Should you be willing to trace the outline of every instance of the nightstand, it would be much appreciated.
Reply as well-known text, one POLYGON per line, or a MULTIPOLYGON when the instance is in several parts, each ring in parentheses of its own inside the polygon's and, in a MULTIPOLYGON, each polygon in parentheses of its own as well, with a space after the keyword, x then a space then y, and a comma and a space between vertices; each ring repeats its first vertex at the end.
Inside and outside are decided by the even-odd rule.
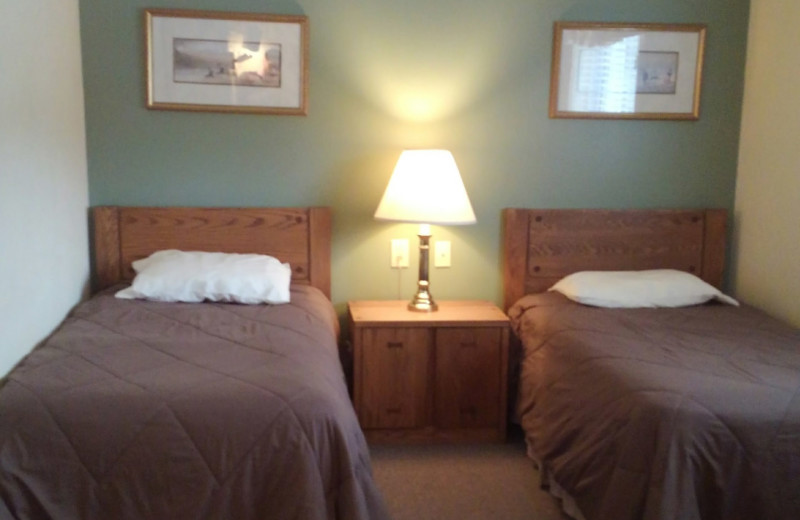
POLYGON ((369 441, 505 441, 509 326, 507 316, 492 303, 480 301, 459 301, 439 302, 439 311, 429 313, 408 311, 406 301, 355 301, 348 303, 350 333, 354 351, 354 405, 362 428, 369 441))

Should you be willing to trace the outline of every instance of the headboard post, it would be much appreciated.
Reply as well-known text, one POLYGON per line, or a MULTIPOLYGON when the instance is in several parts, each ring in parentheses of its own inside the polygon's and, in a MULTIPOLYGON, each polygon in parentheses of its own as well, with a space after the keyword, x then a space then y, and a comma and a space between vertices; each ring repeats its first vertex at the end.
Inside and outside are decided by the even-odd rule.
POLYGON ((503 262, 504 270, 503 275, 504 295, 503 307, 506 312, 512 304, 524 295, 527 266, 527 256, 529 225, 529 210, 507 208, 502 211, 503 223, 503 262))
POLYGON ((309 211, 309 252, 311 268, 309 275, 310 284, 322 290, 329 299, 331 298, 331 241, 332 227, 331 210, 327 207, 312 207, 309 211))
POLYGON ((91 218, 93 225, 93 248, 94 276, 92 282, 92 288, 94 292, 113 285, 119 281, 121 276, 120 247, 119 208, 114 206, 104 206, 91 208, 91 218))
POLYGON ((703 267, 700 275, 703 280, 712 285, 721 289, 724 281, 724 274, 726 250, 727 226, 726 227, 727 215, 726 209, 709 209, 705 211, 704 226, 703 255, 703 267))

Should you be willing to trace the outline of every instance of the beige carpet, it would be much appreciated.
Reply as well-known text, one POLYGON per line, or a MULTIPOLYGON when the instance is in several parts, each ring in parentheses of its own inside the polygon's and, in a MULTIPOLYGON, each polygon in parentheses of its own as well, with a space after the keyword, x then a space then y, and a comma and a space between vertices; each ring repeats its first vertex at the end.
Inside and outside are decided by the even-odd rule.
POLYGON ((539 489, 539 474, 525 455, 524 441, 513 435, 514 439, 505 444, 435 445, 371 445, 370 449, 376 482, 381 489, 394 520, 563 520, 568 518, 561 513, 558 502, 547 493, 539 489))

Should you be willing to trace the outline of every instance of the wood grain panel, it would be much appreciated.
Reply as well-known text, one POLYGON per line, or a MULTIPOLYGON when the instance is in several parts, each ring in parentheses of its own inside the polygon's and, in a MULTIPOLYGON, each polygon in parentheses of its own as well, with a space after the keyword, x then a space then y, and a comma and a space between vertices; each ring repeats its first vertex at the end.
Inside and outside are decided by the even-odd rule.
POLYGON ((435 410, 436 426, 443 428, 471 428, 496 426, 503 408, 500 402, 502 348, 501 337, 502 329, 495 327, 466 327, 436 329, 435 410))
POLYGON ((97 290, 121 281, 130 281, 135 274, 131 266, 133 261, 146 257, 158 250, 172 249, 234 253, 254 253, 271 255, 291 265, 293 282, 311 284, 319 288, 330 298, 330 210, 326 208, 211 208, 100 207, 92 209, 95 228, 95 249, 94 253, 97 290))
POLYGON ((358 413, 362 428, 409 428, 422 427, 430 422, 428 417, 431 373, 432 335, 430 330, 418 328, 364 328, 361 332, 362 353, 361 358, 363 365, 361 373, 361 401, 358 413))
POLYGON ((506 232, 504 242, 504 281, 506 309, 524 293, 543 292, 565 275, 582 270, 635 270, 669 268, 686 271, 697 275, 718 287, 723 283, 726 210, 559 210, 505 209, 504 216, 506 232), (525 237, 521 236, 523 226, 527 226, 525 237))

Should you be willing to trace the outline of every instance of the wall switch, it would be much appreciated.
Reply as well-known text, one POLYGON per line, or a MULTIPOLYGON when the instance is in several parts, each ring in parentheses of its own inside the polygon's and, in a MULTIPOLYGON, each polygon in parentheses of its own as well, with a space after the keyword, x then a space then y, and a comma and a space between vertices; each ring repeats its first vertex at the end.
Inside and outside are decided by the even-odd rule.
POLYGON ((408 239, 391 239, 391 257, 390 264, 392 268, 409 268, 409 243, 408 239))
POLYGON ((435 267, 451 267, 451 241, 435 241, 434 248, 434 263, 435 267))

